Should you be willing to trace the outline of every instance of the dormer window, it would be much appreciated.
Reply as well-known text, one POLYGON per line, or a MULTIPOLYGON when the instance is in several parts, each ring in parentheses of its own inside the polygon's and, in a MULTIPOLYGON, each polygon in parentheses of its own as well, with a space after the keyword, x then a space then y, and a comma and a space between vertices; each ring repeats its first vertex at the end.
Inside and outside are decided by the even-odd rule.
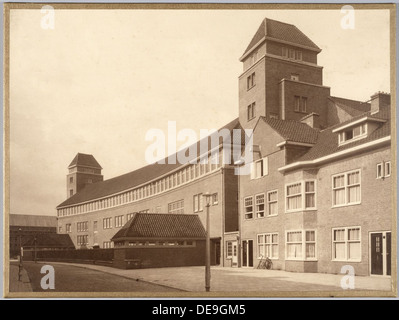
POLYGON ((342 144, 356 140, 361 139, 367 136, 367 125, 365 124, 361 124, 345 130, 339 133, 339 144, 342 144))

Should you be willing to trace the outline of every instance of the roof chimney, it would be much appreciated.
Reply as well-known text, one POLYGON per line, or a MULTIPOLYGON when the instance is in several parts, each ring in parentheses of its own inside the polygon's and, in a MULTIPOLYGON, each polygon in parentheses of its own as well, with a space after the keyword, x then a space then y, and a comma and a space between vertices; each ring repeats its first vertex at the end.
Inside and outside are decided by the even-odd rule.
POLYGON ((301 122, 306 124, 312 128, 316 129, 320 129, 320 127, 319 114, 313 112, 305 116, 300 120, 301 122))
POLYGON ((389 93, 382 92, 378 91, 378 92, 371 96, 371 101, 370 99, 371 105, 371 115, 380 111, 381 107, 387 106, 391 105, 390 104, 391 97, 389 93))

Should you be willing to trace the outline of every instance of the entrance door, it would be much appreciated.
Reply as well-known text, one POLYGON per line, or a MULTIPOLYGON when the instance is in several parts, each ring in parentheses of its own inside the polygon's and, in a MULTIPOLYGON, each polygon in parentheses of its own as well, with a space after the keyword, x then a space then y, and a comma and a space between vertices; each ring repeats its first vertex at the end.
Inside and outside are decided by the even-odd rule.
POLYGON ((216 241, 215 246, 215 263, 216 265, 220 265, 220 261, 221 249, 220 241, 216 241))
POLYGON ((236 266, 238 262, 237 255, 237 243, 235 240, 232 244, 232 265, 236 266))
POLYGON ((380 232, 378 233, 370 233, 371 258, 371 274, 376 275, 391 275, 391 232, 380 232))
POLYGON ((243 251, 242 258, 242 266, 245 267, 253 267, 253 240, 243 240, 242 247, 243 251))

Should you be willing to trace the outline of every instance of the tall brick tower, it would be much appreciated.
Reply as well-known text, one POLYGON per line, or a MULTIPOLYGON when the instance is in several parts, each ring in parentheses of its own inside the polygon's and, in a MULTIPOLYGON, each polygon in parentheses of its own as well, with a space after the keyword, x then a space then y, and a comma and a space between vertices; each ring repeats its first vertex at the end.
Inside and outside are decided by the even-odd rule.
POLYGON ((295 26, 266 18, 262 22, 256 33, 240 59, 243 64, 243 72, 239 77, 239 116, 241 125, 245 128, 253 128, 260 116, 285 120, 299 120, 310 115, 317 117, 317 122, 321 128, 325 126, 327 119, 327 112, 328 98, 330 94, 330 88, 323 86, 322 75, 322 67, 317 64, 317 56, 322 50, 295 26))
POLYGON ((93 156, 94 155, 78 153, 77 154, 72 161, 68 167, 69 171, 67 178, 67 199, 73 195, 78 192, 82 189, 88 184, 103 181, 103 176, 101 173, 102 168, 93 156))

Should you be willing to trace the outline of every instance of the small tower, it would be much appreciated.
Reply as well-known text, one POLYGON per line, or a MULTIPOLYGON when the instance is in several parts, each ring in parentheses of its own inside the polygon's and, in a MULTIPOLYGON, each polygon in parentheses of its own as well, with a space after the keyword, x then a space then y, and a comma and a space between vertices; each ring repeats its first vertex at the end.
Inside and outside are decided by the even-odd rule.
POLYGON ((95 183, 103 180, 103 176, 101 173, 102 168, 93 156, 94 155, 78 153, 77 154, 68 167, 69 172, 67 176, 67 199, 73 195, 78 192, 82 189, 88 184, 95 183))

